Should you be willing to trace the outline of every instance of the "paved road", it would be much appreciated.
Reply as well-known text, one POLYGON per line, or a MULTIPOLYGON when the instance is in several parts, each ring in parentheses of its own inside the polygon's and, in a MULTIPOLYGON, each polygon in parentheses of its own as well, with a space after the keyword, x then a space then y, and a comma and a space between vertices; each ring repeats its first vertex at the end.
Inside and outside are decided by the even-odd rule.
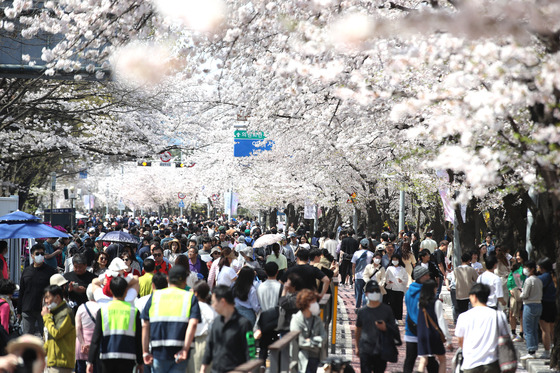
MULTIPOLYGON (((338 326, 336 342, 336 353, 333 355, 342 355, 352 360, 352 364, 356 372, 360 372, 359 362, 359 358, 353 354, 354 348, 354 338, 356 318, 354 296, 353 288, 341 286, 339 287, 338 322, 338 326)), ((397 348, 399 352, 399 361, 396 363, 388 363, 387 372, 402 372, 402 367, 405 355, 405 344, 397 348)), ((451 335, 454 335, 454 326, 452 321, 451 310, 449 306, 445 305, 446 315, 451 335)), ((447 360, 447 371, 451 373, 451 361, 455 352, 449 352, 446 354, 447 360)), ((520 352, 524 354, 523 344, 516 344, 520 352)), ((401 338, 404 342, 404 326, 400 326, 401 334, 401 338)), ((457 340, 454 336, 453 341, 454 348, 457 348, 457 340)), ((517 372, 528 372, 520 366, 517 372)), ((405 309, 404 315, 407 314, 405 309)))

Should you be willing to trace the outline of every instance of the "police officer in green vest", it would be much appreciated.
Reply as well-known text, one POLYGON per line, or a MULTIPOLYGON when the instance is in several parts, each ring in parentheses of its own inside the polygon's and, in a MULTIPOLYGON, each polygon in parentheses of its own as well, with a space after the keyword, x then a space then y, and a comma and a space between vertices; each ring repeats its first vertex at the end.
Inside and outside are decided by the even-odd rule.
POLYGON ((138 364, 138 372, 143 373, 142 344, 142 336, 140 316, 136 308, 131 304, 124 301, 127 283, 123 277, 114 277, 109 285, 115 299, 101 307, 96 316, 96 323, 89 352, 87 366, 87 373, 93 373, 93 365, 98 356, 102 373, 126 373, 133 372, 135 365, 138 364))
POLYGON ((198 322, 201 321, 201 315, 197 299, 191 291, 185 291, 187 276, 187 271, 185 267, 176 264, 169 272, 168 278, 169 288, 156 290, 146 304, 141 316, 144 322, 142 337, 144 364, 153 364, 152 369, 154 373, 185 373, 188 365, 187 360, 198 322), (152 349, 150 353, 150 344, 152 349))

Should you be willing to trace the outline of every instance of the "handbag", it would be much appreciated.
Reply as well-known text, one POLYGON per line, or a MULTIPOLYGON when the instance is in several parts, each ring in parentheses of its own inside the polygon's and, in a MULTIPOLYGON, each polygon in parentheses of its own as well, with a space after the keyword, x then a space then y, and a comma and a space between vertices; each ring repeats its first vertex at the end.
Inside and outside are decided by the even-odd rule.
POLYGON ((439 326, 430 316, 427 312, 425 308, 422 308, 426 322, 426 325, 428 325, 428 322, 439 334, 443 344, 447 343, 446 342, 446 338, 444 334, 441 330, 439 326))
POLYGON ((514 345, 512 340, 509 334, 505 336, 501 336, 499 324, 498 311, 496 311, 496 315, 498 340, 498 359, 501 372, 506 373, 512 373, 516 372, 517 368, 517 352, 514 345))
POLYGON ((463 372, 462 368, 463 358, 462 349, 458 348, 452 360, 452 373, 461 373, 463 372))

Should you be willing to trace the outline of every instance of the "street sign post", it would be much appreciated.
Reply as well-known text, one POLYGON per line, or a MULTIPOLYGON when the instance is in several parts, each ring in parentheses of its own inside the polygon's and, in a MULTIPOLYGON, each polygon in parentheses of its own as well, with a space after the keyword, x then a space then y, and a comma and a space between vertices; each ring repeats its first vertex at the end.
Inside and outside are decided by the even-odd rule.
POLYGON ((125 209, 125 205, 123 201, 121 200, 123 199, 119 200, 118 204, 118 208, 120 212, 120 214, 121 216, 124 209, 125 209))
POLYGON ((181 199, 178 205, 178 206, 180 209, 180 216, 183 216, 183 208, 185 207, 185 203, 184 203, 183 199, 181 199))

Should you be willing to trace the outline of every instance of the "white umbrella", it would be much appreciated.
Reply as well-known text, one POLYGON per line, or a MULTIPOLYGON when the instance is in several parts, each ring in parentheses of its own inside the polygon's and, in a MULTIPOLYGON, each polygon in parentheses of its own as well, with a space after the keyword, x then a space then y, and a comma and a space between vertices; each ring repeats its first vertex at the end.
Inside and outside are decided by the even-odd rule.
POLYGON ((258 238, 255 242, 253 246, 253 248, 258 248, 268 246, 281 241, 283 239, 283 235, 279 234, 267 234, 258 238))

